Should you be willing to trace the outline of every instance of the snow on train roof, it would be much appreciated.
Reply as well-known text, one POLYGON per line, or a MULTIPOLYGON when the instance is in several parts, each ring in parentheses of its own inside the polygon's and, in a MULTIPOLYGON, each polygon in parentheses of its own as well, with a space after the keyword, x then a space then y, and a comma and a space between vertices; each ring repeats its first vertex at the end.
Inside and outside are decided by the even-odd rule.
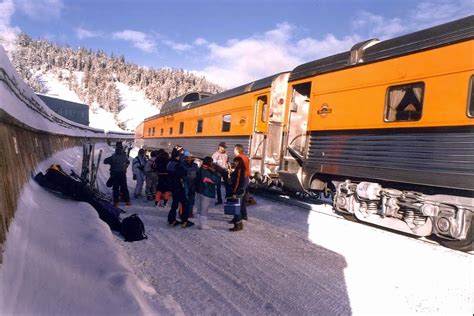
POLYGON ((31 129, 49 132, 54 134, 58 134, 72 136, 97 137, 109 137, 132 138, 135 136, 130 133, 114 132, 109 132, 83 125, 69 120, 59 115, 49 108, 21 78, 12 65, 2 46, 0 45, 0 118, 31 129))
POLYGON ((293 81, 320 74, 369 63, 430 49, 458 42, 469 40, 474 38, 474 15, 471 16, 416 32, 376 43, 376 44, 366 48, 363 52, 363 58, 359 63, 351 64, 349 60, 352 51, 360 48, 362 44, 368 41, 357 44, 349 51, 330 56, 303 64, 298 66, 291 72, 289 81, 293 81))

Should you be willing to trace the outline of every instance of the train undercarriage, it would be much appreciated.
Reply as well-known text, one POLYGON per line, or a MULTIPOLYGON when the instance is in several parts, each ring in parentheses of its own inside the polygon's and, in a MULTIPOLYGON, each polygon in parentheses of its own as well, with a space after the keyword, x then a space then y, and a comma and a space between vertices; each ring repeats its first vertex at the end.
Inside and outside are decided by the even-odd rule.
POLYGON ((358 221, 367 223, 419 237, 434 237, 438 242, 447 247, 463 251, 473 251, 473 199, 469 197, 457 196, 442 194, 427 194, 412 190, 403 190, 383 187, 381 183, 366 181, 355 182, 350 180, 340 181, 332 181, 331 185, 324 184, 316 189, 304 189, 296 174, 291 175, 284 172, 278 178, 265 177, 258 175, 253 180, 254 185, 267 187, 282 186, 293 193, 306 193, 327 198, 332 196, 334 210, 342 215, 355 217, 358 221))
POLYGON ((397 189, 383 188, 379 183, 362 181, 358 183, 347 180, 343 182, 335 182, 334 208, 339 212, 353 215, 360 221, 369 223, 421 237, 435 235, 439 237, 441 243, 452 248, 467 251, 472 251, 472 234, 473 202, 472 198, 439 194, 429 195, 414 191, 402 191, 397 189))

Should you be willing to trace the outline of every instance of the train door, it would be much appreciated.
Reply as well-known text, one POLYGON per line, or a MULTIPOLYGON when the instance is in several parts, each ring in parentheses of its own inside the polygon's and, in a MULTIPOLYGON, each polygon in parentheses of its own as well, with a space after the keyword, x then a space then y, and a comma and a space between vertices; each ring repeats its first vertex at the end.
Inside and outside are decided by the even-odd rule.
POLYGON ((302 168, 307 155, 307 131, 309 110, 310 106, 311 82, 308 82, 292 86, 292 92, 288 118, 288 123, 287 134, 284 141, 285 146, 283 149, 284 154, 283 159, 282 170, 278 173, 285 186, 295 191, 304 191, 302 184, 302 168))
POLYGON ((283 137, 285 122, 284 123, 286 108, 286 98, 289 73, 284 73, 276 77, 272 83, 271 92, 271 97, 267 113, 266 138, 265 147, 263 153, 263 168, 262 170, 263 180, 268 181, 267 184, 272 184, 269 180, 278 178, 278 173, 281 163, 283 141, 283 137))
POLYGON ((269 94, 264 94, 256 97, 255 102, 255 116, 254 131, 252 137, 250 149, 250 162, 251 173, 256 174, 262 174, 264 165, 264 155, 266 139, 269 105, 269 94))

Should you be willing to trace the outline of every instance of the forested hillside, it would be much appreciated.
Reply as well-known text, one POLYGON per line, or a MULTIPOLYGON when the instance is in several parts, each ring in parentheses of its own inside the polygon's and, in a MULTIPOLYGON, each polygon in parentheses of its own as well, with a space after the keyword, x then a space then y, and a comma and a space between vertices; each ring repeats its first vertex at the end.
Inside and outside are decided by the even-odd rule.
POLYGON ((67 83, 69 89, 75 92, 84 103, 102 108, 107 111, 117 114, 124 105, 120 103, 119 93, 116 84, 122 83, 137 91, 143 91, 152 104, 158 108, 165 102, 189 91, 205 91, 215 93, 224 90, 217 85, 209 82, 204 77, 200 77, 182 69, 157 69, 142 67, 132 63, 126 62, 123 56, 110 56, 101 51, 94 51, 83 48, 73 48, 66 46, 62 47, 51 43, 45 40, 34 40, 24 33, 18 37, 17 48, 12 53, 13 62, 17 70, 24 79, 37 93, 47 93, 38 78, 42 74, 52 74, 61 81, 67 83))

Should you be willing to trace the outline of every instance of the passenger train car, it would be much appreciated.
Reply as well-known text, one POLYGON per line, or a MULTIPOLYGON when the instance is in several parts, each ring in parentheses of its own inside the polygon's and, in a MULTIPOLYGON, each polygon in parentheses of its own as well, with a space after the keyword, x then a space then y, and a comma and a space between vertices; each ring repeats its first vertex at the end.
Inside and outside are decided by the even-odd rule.
POLYGON ((335 210, 354 216, 359 220, 418 236, 438 235, 448 246, 472 250, 472 222, 474 207, 474 15, 463 19, 385 41, 373 39, 355 45, 351 50, 301 65, 288 73, 282 73, 215 95, 188 104, 166 109, 159 115, 145 121, 145 146, 160 148, 178 143, 200 155, 210 155, 221 140, 231 145, 241 143, 247 146, 255 179, 271 182, 276 180, 289 190, 300 192, 325 192, 333 195, 335 210), (146 134, 147 127, 156 129, 157 134, 146 134))

